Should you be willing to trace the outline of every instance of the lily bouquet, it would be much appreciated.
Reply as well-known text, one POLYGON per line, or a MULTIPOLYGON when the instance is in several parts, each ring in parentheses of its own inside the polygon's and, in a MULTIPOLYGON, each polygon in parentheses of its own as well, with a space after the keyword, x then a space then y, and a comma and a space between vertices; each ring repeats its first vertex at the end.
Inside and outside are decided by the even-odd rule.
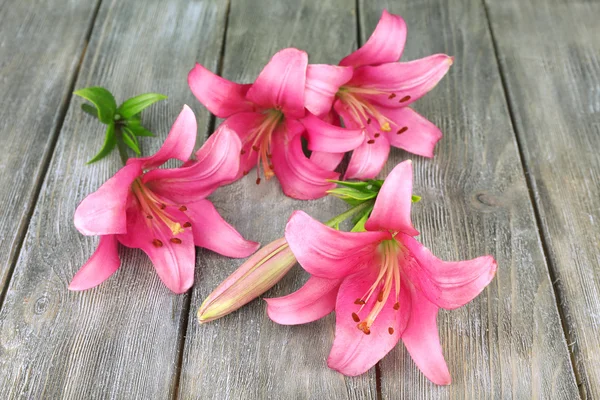
POLYGON ((336 312, 336 335, 327 364, 345 375, 360 375, 377 363, 401 340, 422 372, 436 384, 450 384, 451 378, 441 350, 436 321, 438 308, 455 309, 475 298, 493 279, 497 266, 491 255, 467 261, 446 262, 438 259, 414 238, 419 234, 411 222, 411 205, 421 199, 412 193, 412 161, 400 162, 383 181, 374 179, 383 169, 392 145, 419 156, 434 157, 434 147, 443 135, 437 127, 408 106, 430 91, 446 75, 454 59, 443 53, 408 62, 399 62, 406 38, 406 24, 401 17, 384 11, 375 31, 363 46, 340 61, 339 65, 309 64, 307 52, 293 48, 283 49, 274 55, 252 84, 232 83, 198 64, 188 73, 188 86, 199 101, 224 122, 194 154, 197 129, 194 113, 185 105, 160 150, 152 156, 142 157, 137 137, 153 135, 141 125, 140 111, 165 97, 149 93, 128 100, 119 107, 108 90, 96 87, 75 92, 95 105, 83 104, 83 109, 107 125, 104 147, 90 162, 96 162, 118 147, 124 166, 100 188, 82 201, 75 213, 75 226, 82 234, 100 236, 97 250, 73 278, 69 290, 87 290, 109 278, 120 266, 118 244, 143 250, 151 259, 162 282, 175 293, 185 293, 194 283, 195 245, 229 257, 250 257, 205 299, 197 312, 200 324, 228 315, 270 289, 297 263, 311 275, 303 288, 284 297, 266 299, 268 317, 279 324, 305 324, 336 312), (346 202, 351 208, 323 224, 301 211, 292 212, 283 236, 257 251, 260 245, 245 239, 219 215, 208 196, 220 187, 242 178, 255 169, 257 183, 276 176, 285 195, 305 201, 330 195, 346 202), (352 152, 342 178, 339 166, 347 152, 352 152), (182 161, 180 167, 163 167, 170 158, 182 161), (340 229, 348 219, 353 227, 347 232, 340 229), (129 148, 138 156, 129 158, 129 148))

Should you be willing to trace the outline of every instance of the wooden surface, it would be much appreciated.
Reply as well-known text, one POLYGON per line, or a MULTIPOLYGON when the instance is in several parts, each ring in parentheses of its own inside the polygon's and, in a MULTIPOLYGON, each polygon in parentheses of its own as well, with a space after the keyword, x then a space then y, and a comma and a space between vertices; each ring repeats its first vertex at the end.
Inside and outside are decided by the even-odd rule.
MULTIPOLYGON (((314 1, 174 0, 130 1, 71 2, 64 0, 35 3, 13 1, 0 2, 0 88, 4 89, 0 110, 0 133, 7 151, 0 155, 0 200, 5 205, 0 220, 0 292, 7 290, 0 312, 0 398, 254 399, 543 398, 553 399, 600 398, 600 277, 599 272, 600 222, 600 104, 598 3, 560 0, 504 1, 358 1, 350 0, 314 1), (161 284, 146 256, 138 250, 122 250, 123 267, 103 285, 84 293, 67 292, 68 281, 95 249, 97 238, 80 236, 71 223, 76 205, 118 169, 118 156, 84 167, 104 137, 100 125, 80 110, 81 99, 69 97, 72 89, 101 84, 113 90, 118 101, 146 91, 164 92, 170 98, 152 107, 143 118, 162 139, 185 102, 199 117, 199 139, 207 138, 215 123, 187 89, 186 74, 196 61, 232 80, 251 83, 274 52, 289 45, 307 50, 312 63, 335 63, 370 35, 384 7, 403 16, 409 25, 404 61, 443 51, 457 58, 446 79, 414 107, 441 128, 445 135, 431 161, 393 149, 384 176, 397 162, 411 157, 415 162, 415 189, 424 199, 412 211, 421 241, 443 259, 462 259, 490 253, 498 259, 498 276, 476 300, 461 309, 439 313, 440 336, 453 381, 450 387, 433 386, 418 370, 401 344, 367 374, 350 379, 327 369, 325 361, 333 339, 334 315, 308 325, 287 327, 270 323, 262 299, 220 320, 200 326, 194 314, 204 297, 241 262, 199 249, 195 287, 186 295, 173 295, 161 284)), ((345 209, 336 198, 301 203, 284 197, 275 179, 257 186, 251 176, 216 192, 212 199, 223 216, 248 238, 266 243, 282 236, 284 224, 293 209, 303 209, 322 221, 345 209)), ((298 266, 267 295, 284 295, 301 286, 307 276, 298 266)), ((143 151, 149 154, 158 148, 160 140, 143 140, 143 151)))
POLYGON ((489 2, 488 7, 510 105, 539 215, 540 226, 563 312, 567 338, 574 357, 578 379, 583 395, 590 399, 600 399, 600 118, 600 2, 572 2, 564 0, 548 0, 538 7, 515 0, 502 2, 489 2))

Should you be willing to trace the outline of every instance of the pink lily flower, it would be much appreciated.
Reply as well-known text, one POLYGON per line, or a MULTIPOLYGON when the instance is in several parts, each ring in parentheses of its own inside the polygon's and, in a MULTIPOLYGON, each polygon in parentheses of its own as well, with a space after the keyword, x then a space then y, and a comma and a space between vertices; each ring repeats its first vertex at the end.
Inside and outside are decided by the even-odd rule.
POLYGON ((371 179, 378 174, 387 160, 391 145, 421 156, 432 157, 435 145, 442 137, 441 131, 429 121, 407 106, 422 97, 442 79, 452 64, 453 58, 443 53, 404 63, 395 62, 401 57, 406 39, 407 29, 403 19, 384 10, 381 18, 373 34, 363 46, 343 59, 338 66, 324 65, 308 65, 307 74, 306 109, 319 116, 327 114, 332 108, 342 119, 346 128, 363 130, 366 134, 363 143, 354 150, 346 174, 346 179, 371 179))
POLYGON ((242 85, 221 78, 199 64, 189 73, 188 80, 190 88, 199 101, 219 118, 226 118, 225 123, 238 133, 242 142, 240 176, 245 175, 256 165, 257 184, 261 182, 260 169, 267 180, 276 175, 285 194, 298 199, 313 199, 323 196, 336 185, 328 181, 340 175, 332 171, 327 162, 312 161, 305 156, 302 150, 302 136, 308 141, 308 148, 315 152, 347 152, 363 143, 364 133, 360 130, 345 129, 327 123, 305 111, 305 86, 308 57, 305 52, 290 47, 278 52, 263 69, 254 83, 242 85))
POLYGON ((96 251, 88 261, 77 273, 69 286, 69 290, 84 290, 97 286, 113 274, 121 266, 117 251, 117 241, 128 247, 142 249, 151 259, 160 278, 169 289, 176 293, 183 293, 193 285, 195 258, 195 245, 206 248, 230 257, 246 257, 258 248, 260 244, 245 240, 234 228, 224 221, 212 204, 206 197, 221 185, 235 177, 239 168, 239 153, 241 146, 238 136, 225 125, 212 135, 196 154, 197 160, 179 168, 156 169, 170 159, 188 161, 195 145, 197 129, 195 116, 189 107, 184 106, 162 147, 157 153, 150 157, 129 159, 126 165, 96 191, 84 199, 75 212, 74 222, 77 229, 84 235, 100 235, 100 242, 96 251))
POLYGON ((447 262, 440 260, 412 237, 418 234, 413 226, 410 217, 412 185, 412 163, 407 161, 398 165, 386 179, 376 199, 372 213, 365 225, 366 232, 343 232, 327 227, 299 210, 293 214, 286 227, 285 236, 291 249, 301 265, 311 276, 306 284, 296 292, 284 297, 268 299, 268 316, 279 324, 301 324, 319 319, 336 309, 336 330, 334 344, 328 359, 329 367, 351 376, 364 373, 386 355, 401 339, 420 370, 434 383, 444 385, 452 381, 442 353, 436 321, 438 308, 453 309, 466 304, 479 294, 493 278, 497 267, 494 259, 490 255, 467 261, 447 262))

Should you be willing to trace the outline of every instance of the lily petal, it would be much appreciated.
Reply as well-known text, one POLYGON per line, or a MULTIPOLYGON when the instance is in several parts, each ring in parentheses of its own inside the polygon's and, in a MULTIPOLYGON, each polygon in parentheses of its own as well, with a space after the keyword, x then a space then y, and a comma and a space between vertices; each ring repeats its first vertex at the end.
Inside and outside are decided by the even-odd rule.
POLYGON ((248 172, 257 165, 258 152, 251 150, 252 141, 248 139, 254 130, 258 128, 265 118, 265 115, 261 113, 249 112, 244 112, 233 115, 227 119, 224 123, 237 133, 240 138, 242 145, 243 153, 240 157, 240 170, 236 179, 238 179, 242 176, 244 172, 248 172))
POLYGON ((389 63, 376 66, 367 66, 357 69, 348 85, 360 87, 364 89, 373 89, 383 92, 380 94, 363 94, 365 98, 376 104, 390 108, 404 107, 419 99, 436 86, 448 71, 453 62, 453 58, 444 54, 438 54, 409 62, 403 63, 389 63))
POLYGON ((239 167, 239 157, 241 146, 240 140, 236 133, 230 129, 226 124, 222 124, 216 132, 210 137, 196 154, 197 162, 187 168, 158 169, 147 172, 143 177, 143 181, 154 193, 180 204, 186 204, 206 197, 223 184, 231 182, 238 175, 239 167))
POLYGON ((405 294, 407 290, 401 290, 400 310, 394 310, 395 296, 389 296, 385 304, 370 329, 370 334, 366 334, 357 328, 357 323, 354 319, 353 313, 357 314, 362 321, 378 299, 373 295, 361 311, 359 311, 361 306, 355 304, 355 300, 362 297, 369 289, 377 277, 377 268, 370 268, 362 272, 346 277, 340 287, 336 303, 336 329, 334 343, 327 362, 329 367, 349 376, 354 376, 364 373, 378 362, 397 344, 406 325, 409 314, 404 312, 410 305, 410 298, 405 294))
POLYGON ((306 73, 308 62, 308 56, 306 52, 293 48, 288 48, 282 50, 275 54, 259 75, 254 83, 247 93, 247 98, 251 101, 267 109, 274 108, 281 109, 286 117, 294 119, 304 117, 304 100, 306 73))
POLYGON ((163 164, 170 159, 177 159, 184 162, 188 160, 194 148, 197 134, 197 125, 195 116, 192 110, 185 104, 183 109, 174 123, 165 141, 160 149, 152 156, 140 158, 133 158, 128 160, 126 164, 141 162, 144 169, 153 169, 163 164))
POLYGON ((336 169, 344 157, 345 153, 333 153, 314 151, 311 153, 310 160, 311 162, 321 168, 327 170, 332 171, 336 169))
POLYGON ((345 179, 372 179, 379 173, 387 161, 390 149, 390 144, 385 136, 380 136, 371 143, 365 142, 354 150, 350 159, 348 167, 345 175, 345 179))
POLYGON ((188 84, 195 97, 213 114, 220 118, 226 118, 232 115, 240 112, 253 111, 253 104, 246 100, 245 96, 252 84, 238 84, 225 79, 213 73, 201 65, 197 63, 188 75, 188 84))
POLYGON ((344 152, 352 150, 361 145, 364 141, 365 135, 363 129, 348 129, 332 125, 318 118, 310 112, 300 121, 306 129, 309 150, 314 151, 337 152, 344 152))
MULTIPOLYGON (((191 228, 185 228, 182 232, 175 234, 161 221, 150 222, 138 209, 132 207, 127 212, 128 225, 128 234, 116 236, 123 245, 132 248, 140 248, 149 256, 162 282, 172 291, 178 294, 183 293, 191 287, 194 281, 195 251, 193 234, 191 228)), ((181 226, 188 218, 183 212, 173 207, 167 207, 164 211, 170 215, 174 221, 180 221, 181 226)))
POLYGON ((351 79, 353 72, 353 68, 323 64, 309 64, 307 69, 306 78, 305 107, 312 113, 320 117, 327 114, 331 110, 336 94, 340 87, 351 79))
POLYGON ((227 257, 240 258, 246 257, 255 252, 260 247, 260 243, 245 240, 240 233, 223 219, 210 201, 204 199, 186 205, 187 209, 186 213, 189 217, 192 227, 195 246, 206 248, 227 257))
POLYGON ((433 157, 435 145, 442 137, 442 132, 432 123, 412 109, 407 107, 391 109, 378 106, 377 109, 388 118, 395 123, 395 129, 386 133, 387 138, 392 146, 400 148, 414 154, 426 157, 433 157))
POLYGON ((400 239, 416 260, 417 264, 410 264, 404 269, 411 279, 430 301, 440 307, 447 309, 454 309, 462 306, 474 299, 493 279, 497 269, 497 264, 492 256, 484 256, 465 261, 443 261, 434 256, 427 248, 413 238, 406 235, 401 235, 400 239))
POLYGON ((69 286, 69 290, 79 291, 93 288, 106 280, 119 268, 120 264, 117 247, 117 240, 115 235, 100 236, 100 240, 97 249, 87 262, 80 268, 73 278, 69 286))
POLYGON ((315 321, 329 314, 334 310, 339 286, 343 280, 339 279, 327 279, 311 276, 304 286, 297 291, 289 295, 277 298, 265 298, 268 305, 267 312, 270 319, 279 324, 286 325, 296 325, 315 321))
POLYGON ((297 135, 291 136, 290 132, 280 130, 272 135, 272 144, 273 148, 272 161, 274 167, 274 171, 281 185, 283 192, 290 197, 302 200, 307 200, 319 198, 326 195, 326 191, 335 187, 335 184, 328 181, 337 179, 340 175, 335 172, 326 170, 311 162, 304 154, 302 150, 301 135, 297 135))
POLYGON ((142 174, 141 163, 130 163, 122 168, 96 191, 88 196, 80 203, 75 212, 74 219, 75 226, 79 232, 85 235, 102 235, 119 234, 127 232, 126 209, 131 185, 136 178, 142 174))
POLYGON ((311 217, 303 211, 295 211, 290 218, 285 229, 285 237, 298 261, 304 269, 312 275, 323 278, 332 279, 339 279, 363 269, 372 262, 378 245, 382 240, 391 239, 391 235, 387 232, 345 232, 330 228, 311 217))
POLYGON ((408 160, 397 165, 390 173, 385 180, 377 196, 373 210, 370 217, 365 224, 365 228, 370 231, 376 231, 381 230, 397 232, 403 232, 411 236, 420 234, 414 228, 411 221, 410 214, 412 202, 412 162, 408 160))
POLYGON ((442 352, 436 320, 438 311, 438 307, 432 303, 426 298, 418 293, 418 290, 413 290, 412 297, 412 308, 408 325, 402 336, 402 340, 415 363, 426 377, 433 382, 439 385, 447 385, 451 383, 451 378, 442 352))
POLYGON ((392 14, 384 10, 376 28, 369 39, 363 46, 340 61, 340 65, 347 66, 360 67, 366 65, 375 65, 393 62, 399 60, 402 54, 406 40, 407 32, 407 28, 405 22, 400 16, 392 14))

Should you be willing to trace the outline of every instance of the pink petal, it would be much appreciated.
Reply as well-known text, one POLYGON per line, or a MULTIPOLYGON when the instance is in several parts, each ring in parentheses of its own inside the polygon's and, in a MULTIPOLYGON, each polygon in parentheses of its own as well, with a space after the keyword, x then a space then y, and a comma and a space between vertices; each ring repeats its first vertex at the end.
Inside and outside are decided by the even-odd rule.
POLYGON ((100 236, 100 240, 97 249, 87 262, 80 268, 73 278, 69 286, 69 290, 77 291, 90 289, 98 285, 107 279, 119 268, 120 264, 117 247, 117 240, 115 235, 100 236))
POLYGON ((439 308, 413 289, 412 300, 412 308, 408 325, 402 336, 402 340, 411 356, 414 361, 425 376, 433 382, 439 385, 447 385, 451 383, 451 378, 443 355, 439 337, 436 319, 439 308))
POLYGON ((279 130, 272 135, 272 162, 274 167, 274 171, 282 187, 283 192, 290 197, 303 200, 307 200, 319 198, 326 195, 326 191, 335 187, 335 184, 327 181, 340 177, 338 173, 326 170, 311 162, 304 154, 302 150, 301 135, 296 135, 292 136, 288 131, 279 130))
POLYGON ((369 144, 367 140, 360 146, 356 148, 353 152, 345 175, 345 179, 371 179, 377 176, 385 164, 389 155, 390 145, 386 137, 383 135, 375 139, 369 139, 375 141, 369 144))
POLYGON ((306 129, 309 150, 314 151, 320 151, 336 153, 344 152, 352 150, 359 146, 363 143, 365 137, 363 129, 348 129, 332 125, 318 118, 311 113, 307 113, 305 117, 301 121, 306 129))
POLYGON ((345 153, 333 153, 313 151, 311 154, 310 159, 311 162, 321 168, 327 170, 332 171, 336 169, 344 157, 345 153))
POLYGON ((392 146, 401 148, 411 153, 427 157, 433 157, 435 144, 442 138, 442 132, 433 124, 425 118, 410 108, 406 107, 391 109, 378 106, 378 110, 393 122, 392 131, 386 133, 387 138, 392 146))
POLYGON ((210 137, 196 154, 197 162, 186 168, 158 169, 147 172, 143 177, 143 181, 154 193, 180 204, 187 204, 206 197, 219 187, 230 182, 238 175, 239 167, 239 157, 241 146, 240 140, 236 133, 230 129, 223 123, 216 132, 210 137))
POLYGON ((400 290, 401 297, 400 299, 401 309, 395 311, 393 307, 397 300, 393 290, 387 301, 371 327, 369 336, 357 328, 358 323, 353 319, 352 313, 357 313, 360 319, 364 320, 377 300, 377 295, 372 296, 360 312, 360 305, 355 304, 355 300, 363 297, 377 277, 378 268, 369 268, 363 272, 349 276, 342 283, 339 290, 336 305, 336 330, 334 343, 328 359, 328 366, 346 375, 353 376, 364 373, 385 356, 397 343, 406 325, 409 315, 405 311, 410 305, 410 298, 407 294, 407 290, 400 290), (389 328, 394 329, 390 335, 389 328))
POLYGON ((375 65, 393 62, 399 60, 402 54, 406 40, 407 30, 405 22, 400 16, 391 14, 384 10, 379 22, 371 36, 363 46, 340 61, 340 65, 358 67, 365 65, 375 65))
POLYGON ((417 262, 408 264, 404 271, 410 276, 411 281, 416 284, 430 301, 440 307, 447 309, 452 309, 460 307, 474 299, 493 280, 497 267, 496 262, 492 256, 479 257, 471 260, 450 262, 440 260, 432 254, 430 250, 414 239, 406 235, 401 235, 399 239, 410 252, 417 262))
POLYGON ((379 244, 382 240, 391 239, 391 235, 386 232, 345 232, 330 228, 312 218, 302 211, 295 211, 290 218, 285 229, 285 236, 292 251, 303 268, 312 275, 329 279, 339 279, 356 272, 368 265, 373 261, 379 244))
POLYGON ((277 298, 266 298, 267 305, 267 312, 270 319, 279 324, 286 325, 294 325, 308 323, 319 319, 327 315, 334 310, 338 291, 341 281, 340 279, 333 280, 311 276, 304 286, 297 291, 289 295, 277 298))
MULTIPOLYGON (((191 287, 194 281, 195 253, 194 240, 191 228, 185 228, 182 233, 175 234, 161 221, 157 218, 150 220, 138 210, 134 208, 130 208, 127 213, 128 225, 128 234, 117 236, 118 240, 125 246, 132 248, 140 248, 149 256, 161 280, 172 291, 178 294, 183 293, 191 287), (177 239, 178 243, 171 242, 177 239)), ((163 211, 174 221, 183 226, 189 219, 183 212, 174 207, 167 206, 163 211)))
POLYGON ((88 196, 80 203, 75 212, 74 219, 75 226, 79 232, 85 235, 103 235, 118 234, 127 232, 126 219, 126 208, 131 185, 136 178, 142 174, 141 163, 130 163, 122 168, 96 191, 88 196))
POLYGON ((395 232, 403 232, 409 235, 414 236, 420 233, 414 229, 411 221, 410 214, 412 202, 412 162, 408 160, 397 165, 390 173, 385 180, 383 185, 379 192, 371 215, 365 224, 365 228, 370 231, 374 231, 383 230, 395 232))
POLYGON ((188 84, 191 90, 198 100, 213 114, 220 118, 226 118, 239 112, 252 111, 254 107, 252 103, 245 98, 247 91, 252 86, 248 84, 244 85, 235 83, 227 80, 213 73, 201 65, 197 64, 190 72, 188 76, 188 84))
POLYGON ((153 169, 163 164, 170 159, 177 159, 184 162, 188 160, 194 148, 197 134, 197 126, 195 117, 193 111, 185 104, 183 109, 174 123, 165 141, 160 149, 152 156, 141 158, 133 158, 128 160, 127 164, 138 162, 142 162, 143 169, 153 169))
POLYGON ((309 64, 307 69, 306 80, 305 105, 306 109, 318 116, 326 115, 331 109, 334 101, 335 96, 340 87, 351 79, 353 73, 353 69, 349 67, 336 66, 325 64, 309 64))
POLYGON ((222 218, 212 203, 208 200, 199 200, 199 201, 187 204, 187 214, 192 224, 192 229, 195 245, 199 247, 203 247, 228 257, 241 258, 246 257, 253 253, 260 247, 259 243, 246 240, 230 225, 222 218))
POLYGON ((376 66, 367 66, 357 69, 348 85, 369 89, 374 89, 383 93, 375 95, 366 95, 362 96, 375 104, 390 108, 404 107, 419 99, 436 86, 448 71, 453 62, 453 58, 443 54, 439 54, 404 63, 389 63, 376 66))
POLYGON ((257 104, 265 108, 274 108, 281 109, 287 118, 300 118, 304 116, 304 100, 306 73, 308 62, 308 57, 306 52, 293 48, 288 48, 280 51, 274 55, 270 61, 261 72, 252 86, 247 93, 247 98, 257 104))
POLYGON ((242 148, 245 152, 240 157, 240 169, 236 180, 242 177, 243 172, 248 172, 257 165, 258 153, 251 148, 253 142, 250 137, 254 130, 258 128, 265 118, 265 115, 261 113, 248 113, 238 113, 228 118, 224 123, 225 124, 238 134, 242 143, 242 148))

